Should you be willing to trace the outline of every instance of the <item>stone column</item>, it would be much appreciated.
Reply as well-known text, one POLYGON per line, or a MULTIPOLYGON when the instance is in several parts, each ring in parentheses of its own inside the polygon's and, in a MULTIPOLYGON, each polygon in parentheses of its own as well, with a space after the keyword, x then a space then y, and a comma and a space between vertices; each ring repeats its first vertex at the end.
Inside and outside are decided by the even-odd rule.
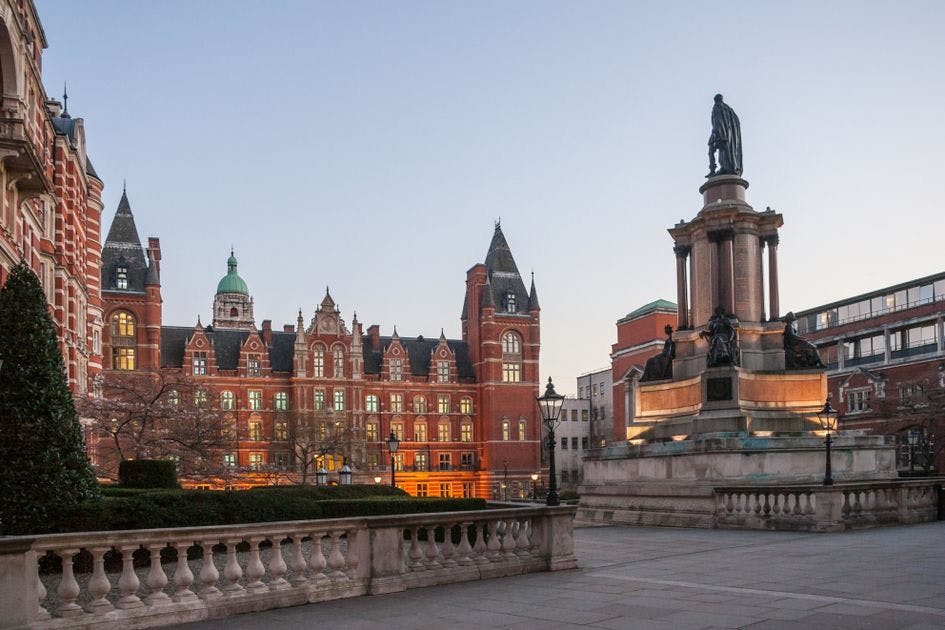
POLYGON ((777 234, 766 236, 766 242, 768 246, 769 290, 769 321, 776 321, 780 318, 779 309, 778 273, 777 264, 777 246, 779 242, 779 238, 777 234))
POLYGON ((676 255, 677 287, 677 330, 688 329, 690 325, 689 321, 688 304, 688 286, 686 266, 691 247, 681 245, 673 247, 676 255))
POLYGON ((718 235, 719 244, 718 253, 719 257, 718 274, 719 283, 718 290, 719 306, 723 307, 726 313, 735 313, 734 279, 733 258, 733 243, 734 235, 730 232, 725 232, 718 235))
POLYGON ((837 354, 838 370, 843 370, 845 367, 845 346, 843 338, 837 336, 836 340, 838 349, 837 354))
POLYGON ((884 339, 884 363, 889 363, 891 359, 890 332, 888 327, 883 329, 884 339))

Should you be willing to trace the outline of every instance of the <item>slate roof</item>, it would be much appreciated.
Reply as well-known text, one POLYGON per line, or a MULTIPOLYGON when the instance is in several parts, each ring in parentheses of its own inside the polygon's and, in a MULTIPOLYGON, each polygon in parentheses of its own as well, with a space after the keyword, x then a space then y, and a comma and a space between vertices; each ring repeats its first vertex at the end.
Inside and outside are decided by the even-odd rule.
MULTIPOLYGON (((209 325, 205 330, 206 337, 212 342, 218 369, 233 370, 238 368, 240 348, 252 331, 246 330, 214 329, 209 325)), ((183 366, 184 350, 187 342, 195 332, 194 327, 161 326, 161 368, 179 368, 183 366)), ((278 372, 291 372, 293 368, 294 345, 296 334, 273 331, 272 342, 269 347, 269 358, 271 370, 278 372)))
MULTIPOLYGON (((439 345, 439 338, 420 338, 410 339, 401 337, 400 342, 408 354, 411 374, 415 376, 429 376, 431 356, 431 351, 439 345)), ((370 336, 365 335, 362 342, 363 346, 364 370, 365 374, 381 374, 383 354, 391 343, 393 337, 380 337, 380 351, 376 352, 372 349, 370 336)), ((455 354, 458 378, 475 378, 475 373, 470 359, 468 344, 460 340, 447 340, 447 345, 455 354)))
POLYGON ((101 281, 103 290, 114 291, 143 292, 147 277, 148 267, 126 193, 124 191, 102 250, 101 281), (128 289, 117 289, 115 285, 115 269, 120 266, 128 267, 128 289))
POLYGON ((496 224, 494 234, 486 257, 485 264, 489 281, 486 286, 483 298, 483 306, 491 302, 499 312, 506 311, 507 295, 514 294, 516 302, 516 312, 525 313, 529 302, 529 296, 503 233, 500 225, 496 224))

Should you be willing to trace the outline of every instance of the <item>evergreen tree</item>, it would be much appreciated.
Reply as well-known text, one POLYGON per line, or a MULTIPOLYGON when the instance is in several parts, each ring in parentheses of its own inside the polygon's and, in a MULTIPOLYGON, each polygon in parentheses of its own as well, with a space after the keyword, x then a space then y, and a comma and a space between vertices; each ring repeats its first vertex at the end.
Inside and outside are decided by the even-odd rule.
POLYGON ((81 431, 72 397, 64 373, 64 365, 43 291, 37 278, 22 260, 11 272, 4 287, 0 288, 0 445, 0 531, 4 535, 41 533, 55 530, 63 515, 80 503, 100 496, 98 486, 84 450, 81 431))

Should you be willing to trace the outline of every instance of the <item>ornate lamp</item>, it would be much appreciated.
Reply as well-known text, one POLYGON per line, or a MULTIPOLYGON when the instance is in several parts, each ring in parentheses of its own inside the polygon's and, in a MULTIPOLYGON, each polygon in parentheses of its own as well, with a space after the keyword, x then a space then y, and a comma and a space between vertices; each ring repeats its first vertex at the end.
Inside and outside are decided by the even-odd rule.
POLYGON ((316 471, 315 475, 316 477, 316 485, 322 486, 327 484, 328 472, 324 467, 325 466, 320 466, 316 471))
POLYGON ((378 475, 374 477, 374 480, 375 484, 380 484, 382 480, 382 476, 378 475))
POLYGON ((533 500, 537 500, 537 483, 539 476, 537 472, 530 475, 532 483, 532 490, 533 500))
POLYGON ((394 432, 392 430, 387 441, 387 446, 391 460, 391 486, 395 486, 395 455, 399 448, 399 440, 394 432))
POLYGON ((556 439, 554 431, 558 424, 558 419, 563 405, 564 397, 555 391, 551 377, 549 377, 545 392, 542 396, 536 398, 541 414, 542 421, 548 432, 547 444, 549 451, 549 489, 546 500, 548 506, 559 506, 559 499, 557 489, 554 452, 556 439))
POLYGON ((825 473, 823 481, 823 485, 833 485, 833 480, 831 470, 831 463, 830 450, 832 441, 831 434, 836 431, 838 412, 832 408, 828 399, 821 411, 817 415, 822 428, 826 433, 825 446, 826 444, 826 456, 825 473))
POLYGON ((345 462, 339 472, 339 481, 340 485, 351 485, 352 481, 352 470, 348 464, 345 462))

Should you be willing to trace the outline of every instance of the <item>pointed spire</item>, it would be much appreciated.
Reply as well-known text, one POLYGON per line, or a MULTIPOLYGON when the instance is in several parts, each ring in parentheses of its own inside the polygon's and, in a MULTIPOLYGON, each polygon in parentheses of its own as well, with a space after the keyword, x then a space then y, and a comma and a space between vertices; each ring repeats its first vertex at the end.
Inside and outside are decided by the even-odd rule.
POLYGON ((439 338, 440 342, 445 342, 446 340, 444 329, 441 326, 441 333, 439 338))
MULTIPOLYGON (((123 188, 123 192, 105 242, 106 246, 110 243, 132 244, 140 247, 140 238, 137 231, 135 222, 126 191, 123 188)), ((143 264, 143 251, 141 257, 143 264)))
POLYGON ((298 313, 296 327, 296 333, 304 333, 304 321, 301 308, 299 308, 298 313))
POLYGON ((540 310, 536 287, 535 284, 534 273, 532 270, 531 275, 531 285, 529 293, 528 302, 528 310, 531 311, 536 310, 540 310))
POLYGON ((198 330, 202 330, 203 328, 200 315, 198 313, 196 328, 198 330))
POLYGON ((399 340, 400 338, 398 333, 397 330, 396 323, 393 328, 393 331, 392 340, 394 339, 399 340))
POLYGON ((68 101, 67 86, 64 81, 63 104, 63 110, 60 116, 62 118, 72 118, 68 112, 68 101))

